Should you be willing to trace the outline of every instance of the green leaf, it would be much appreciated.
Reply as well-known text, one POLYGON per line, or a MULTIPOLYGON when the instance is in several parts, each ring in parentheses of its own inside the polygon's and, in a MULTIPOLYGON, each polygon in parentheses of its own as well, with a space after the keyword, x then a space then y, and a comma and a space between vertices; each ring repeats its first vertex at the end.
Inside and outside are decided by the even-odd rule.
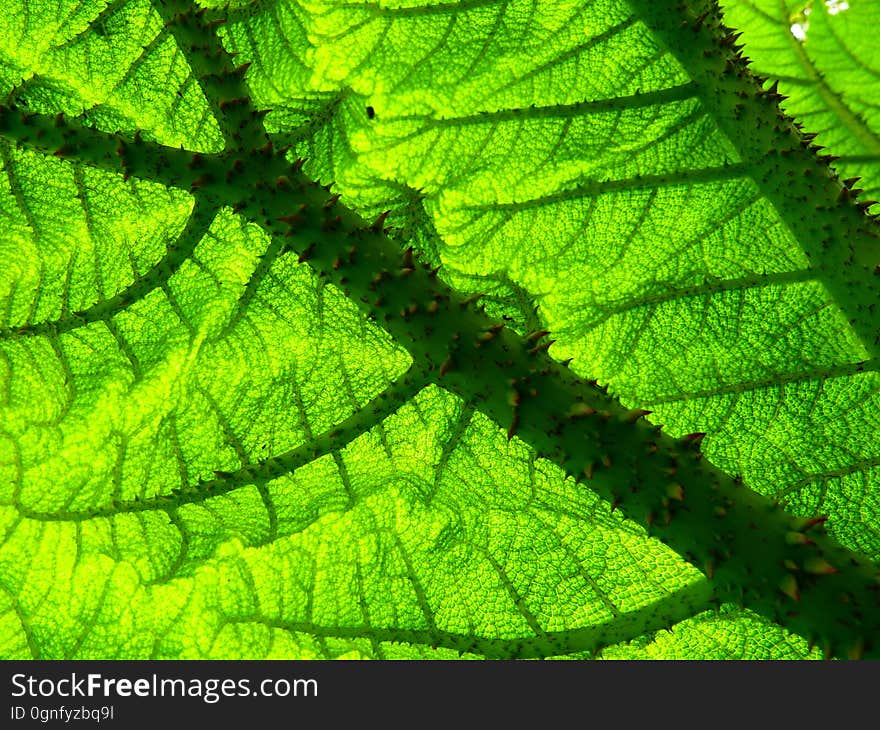
POLYGON ((874 27, 880 18, 876 4, 834 1, 790 3, 770 2, 725 2, 725 12, 729 23, 743 31, 742 41, 747 43, 747 52, 757 71, 778 81, 779 94, 789 97, 781 107, 801 121, 806 130, 817 135, 817 142, 838 158, 833 165, 843 179, 862 178, 848 184, 863 190, 862 199, 871 200, 880 194, 880 136, 877 131, 880 124, 878 78, 875 44, 865 29, 874 27))
MULTIPOLYGON (((880 652, 877 595, 878 361, 876 224, 749 71, 710 4, 582 2, 563 5, 473 0, 434 5, 272 1, 201 10, 177 0, 22 5, 6 0, 0 51, 3 242, 0 347, 0 650, 4 657, 189 657, 786 658, 828 655, 856 657, 880 652)), ((863 38, 857 55, 825 49, 828 67, 861 74, 877 56, 863 38)))

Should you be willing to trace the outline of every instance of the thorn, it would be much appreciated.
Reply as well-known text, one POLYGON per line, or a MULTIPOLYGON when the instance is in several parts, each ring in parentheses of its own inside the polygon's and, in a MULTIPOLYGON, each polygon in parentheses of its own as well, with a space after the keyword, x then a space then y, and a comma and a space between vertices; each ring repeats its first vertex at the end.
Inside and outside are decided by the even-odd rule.
POLYGON ((212 177, 208 174, 201 176, 194 180, 192 182, 190 186, 190 192, 201 188, 210 182, 211 178, 212 177))
POLYGON ((332 195, 327 199, 323 205, 323 208, 326 210, 332 209, 341 197, 342 196, 338 193, 332 195))
POLYGON ((714 559, 710 558, 704 563, 703 567, 703 571, 706 576, 711 580, 714 576, 715 572, 715 564, 714 559))
POLYGON ((476 302, 483 297, 483 294, 476 294, 461 300, 460 306, 465 307, 476 302))
POLYGON ((231 75, 237 76, 242 79, 251 65, 251 62, 246 62, 232 70, 231 75))
POLYGON ((567 418, 571 419, 594 415, 597 411, 586 403, 576 403, 572 405, 567 414, 567 418))
POLYGON ((703 432, 694 432, 683 436, 680 440, 687 448, 699 449, 706 434, 703 432))
POLYGON ((685 493, 682 485, 676 482, 668 485, 666 492, 668 497, 675 500, 680 502, 684 500, 685 493))
POLYGON ((304 220, 302 214, 298 212, 298 213, 291 214, 280 217, 276 219, 277 221, 285 224, 291 227, 296 227, 300 225, 304 220))
POLYGON ((439 373, 440 377, 442 377, 453 368, 453 361, 451 357, 447 357, 441 365, 439 369, 439 373))
POLYGON ((222 112, 235 107, 244 106, 249 103, 250 99, 246 96, 242 97, 239 97, 223 99, 220 100, 218 106, 222 112))
POLYGON ((820 557, 813 557, 805 561, 804 566, 804 570, 815 575, 831 575, 839 572, 839 570, 824 559, 820 557))
POLYGON ((308 261, 313 255, 316 244, 317 243, 313 242, 299 254, 298 258, 298 262, 301 263, 308 261))
POLYGON ((796 523, 796 529, 802 532, 805 532, 819 525, 824 525, 828 518, 826 514, 813 517, 799 519, 796 523))
POLYGON ((699 31, 701 28, 705 20, 709 16, 709 11, 707 11, 696 17, 693 26, 693 31, 699 31))
MULTIPOLYGON (((403 252, 402 267, 408 269, 414 269, 415 267, 412 245, 410 246, 403 252)), ((384 223, 384 217, 387 217, 388 212, 384 212, 380 217, 384 223)), ((381 231, 381 224, 379 229, 381 231)))
POLYGON ((529 343, 533 343, 539 340, 550 333, 548 330, 536 330, 528 333, 525 338, 529 343))
POLYGON ((624 422, 631 424, 636 422, 642 418, 646 417, 652 413, 652 411, 638 408, 629 411, 623 419, 624 422))
POLYGON ((527 350, 528 354, 532 355, 536 355, 542 352, 546 352, 552 344, 554 344, 556 340, 546 340, 545 342, 535 346, 527 350))
MULTIPOLYGON (((372 231, 379 233, 383 232, 384 228, 384 224, 390 212, 391 211, 386 210, 379 214, 370 227, 372 231)), ((409 250, 411 251, 411 247, 409 250)))
POLYGON ((809 537, 802 532, 790 531, 786 533, 786 543, 790 545, 810 545, 814 543, 809 537))
POLYGON ((787 574, 780 582, 778 588, 785 594, 795 601, 800 601, 800 594, 796 578, 791 574, 787 574))
POLYGON ((514 408, 513 412, 513 416, 511 424, 507 432, 507 440, 510 441, 515 434, 518 426, 518 409, 514 408))

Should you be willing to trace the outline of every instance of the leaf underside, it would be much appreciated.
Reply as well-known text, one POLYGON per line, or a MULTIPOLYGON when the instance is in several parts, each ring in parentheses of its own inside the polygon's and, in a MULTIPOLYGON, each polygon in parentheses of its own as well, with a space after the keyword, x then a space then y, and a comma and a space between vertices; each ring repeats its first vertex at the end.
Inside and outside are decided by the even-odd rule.
MULTIPOLYGON (((792 97, 784 108, 815 130, 808 110, 831 117, 845 100, 860 127, 825 142, 841 159, 831 168, 744 65, 708 3, 467 1, 426 5, 266 0, 199 11, 186 2, 5 2, 0 21, 0 206, 6 222, 0 248, 0 656, 48 658, 476 657, 797 658, 812 656, 872 656, 877 650, 878 479, 877 226, 833 170, 873 172, 874 118, 840 93, 848 73, 869 74, 872 50, 850 25, 851 57, 818 39, 804 102, 792 97), (827 514, 825 527, 801 518, 827 514)), ((742 2, 727 20, 754 32, 759 71, 791 75, 767 42, 777 11, 742 2)))

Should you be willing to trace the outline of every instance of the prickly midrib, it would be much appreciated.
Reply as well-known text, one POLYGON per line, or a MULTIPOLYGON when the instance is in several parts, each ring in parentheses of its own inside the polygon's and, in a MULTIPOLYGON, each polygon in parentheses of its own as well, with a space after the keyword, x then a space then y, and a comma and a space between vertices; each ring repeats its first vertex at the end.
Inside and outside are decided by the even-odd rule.
POLYGON ((880 154, 880 139, 852 109, 830 85, 824 76, 820 74, 801 41, 785 29, 788 42, 805 73, 812 80, 819 95, 842 123, 848 132, 862 144, 868 154, 880 154))
POLYGON ((723 26, 716 3, 711 0, 659 3, 648 0, 629 0, 630 6, 649 28, 655 38, 677 58, 695 84, 699 99, 745 162, 747 172, 804 249, 817 278, 825 285, 873 358, 880 354, 880 279, 873 270, 880 262, 880 226, 852 201, 850 192, 840 181, 830 166, 831 158, 821 158, 789 118, 780 111, 776 92, 761 90, 760 80, 751 73, 736 44, 736 36, 723 26))
MULTIPOLYGON (((787 25, 781 22, 781 18, 773 16, 751 2, 742 2, 754 13, 758 15, 774 26, 778 26, 782 35, 802 69, 820 97, 834 113, 848 132, 860 142, 869 154, 880 154, 880 139, 852 109, 832 87, 818 69, 806 49, 803 41, 796 38, 787 25)), ((784 0, 779 0, 779 8, 783 18, 789 13, 784 0)), ((802 79, 793 80, 804 84, 802 79)), ((818 12, 823 12, 822 8, 818 6, 818 12)))
POLYGON ((16 109, 0 108, 0 135, 50 153, 54 151, 103 168, 191 189, 198 197, 230 205, 280 239, 325 278, 335 284, 399 341, 433 380, 479 408, 503 428, 529 442, 541 456, 553 460, 654 535, 712 576, 717 600, 733 600, 823 644, 831 654, 875 655, 880 649, 873 641, 880 628, 875 568, 827 536, 819 525, 793 517, 699 458, 698 440, 674 441, 546 355, 540 338, 524 339, 500 327, 385 237, 380 224, 372 228, 268 145, 260 149, 205 156, 83 129, 62 119, 24 115, 16 109))
MULTIPOLYGON (((400 248, 376 226, 371 227, 280 155, 263 150, 241 155, 211 157, 211 174, 198 187, 199 193, 229 204, 279 238, 326 279, 335 284, 410 351, 415 361, 433 380, 479 408, 503 428, 529 442, 540 455, 555 462, 712 577, 717 598, 750 607, 789 628, 823 642, 832 653, 878 651, 869 638, 880 632, 880 614, 877 610, 875 569, 812 525, 791 515, 701 459, 695 441, 675 441, 545 354, 540 339, 529 341, 499 326, 400 248), (263 176, 252 185, 229 183, 221 168, 238 169, 235 160, 244 158, 246 169, 260 169, 263 176), (833 565, 839 572, 827 575, 810 571, 833 565), (861 626, 851 620, 855 612, 861 615, 861 626)), ((183 176, 160 147, 141 141, 138 155, 116 154, 117 171, 129 174, 131 158, 144 168, 166 170, 165 181, 183 176), (151 165, 141 161, 156 156, 151 165)), ((50 120, 32 117, 24 127, 3 124, 3 134, 13 136, 16 129, 32 130, 50 120)), ((68 153, 78 147, 76 127, 65 123, 62 128, 68 153)), ((107 168, 113 159, 102 155, 100 164, 107 168)), ((205 159, 193 154, 199 168, 205 159)))
POLYGON ((694 564, 713 577, 717 596, 746 606, 824 644, 828 652, 860 654, 880 650, 870 639, 880 633, 877 570, 829 537, 814 523, 788 515, 781 507, 751 491, 701 458, 699 438, 676 441, 622 406, 593 384, 580 380, 571 370, 547 356, 540 340, 526 341, 485 316, 384 235, 378 226, 370 227, 300 172, 291 170, 257 199, 238 204, 244 214, 257 219, 272 235, 284 237, 316 270, 343 291, 409 350, 415 361, 441 385, 477 407, 508 432, 522 437, 539 455, 554 461, 694 564), (289 215, 291 197, 297 201, 296 213, 289 215))

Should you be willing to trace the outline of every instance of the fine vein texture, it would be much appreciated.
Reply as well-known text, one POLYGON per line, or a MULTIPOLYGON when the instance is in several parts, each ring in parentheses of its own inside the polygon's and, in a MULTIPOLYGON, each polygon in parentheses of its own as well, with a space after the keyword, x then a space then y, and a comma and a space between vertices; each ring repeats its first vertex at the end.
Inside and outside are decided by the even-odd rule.
POLYGON ((5 101, 0 110, 9 233, 4 243, 5 321, 1 323, 3 543, 0 553, 3 656, 425 657, 690 656, 777 658, 806 656, 814 639, 828 655, 859 657, 880 651, 876 571, 866 558, 878 554, 870 482, 876 479, 876 280, 869 275, 875 226, 742 66, 716 16, 685 6, 471 2, 415 7, 272 1, 203 13, 184 2, 11 7, 3 19, 23 41, 0 54, 5 101), (648 403, 671 437, 584 378, 607 381, 629 407, 648 403), (392 213, 369 227, 351 208, 392 213), (769 433, 770 422, 786 451, 757 448, 769 433), (795 517, 747 488, 786 498, 795 517), (341 202, 308 178, 335 182, 341 202), (829 538, 814 514, 828 512, 829 538), (467 299, 484 293, 485 314, 467 299), (766 123, 773 134, 745 137, 766 123))
MULTIPOLYGON (((786 153, 802 160, 783 165, 776 189, 788 196, 773 203, 768 171, 742 164, 743 153, 763 164, 766 148, 736 149, 753 138, 751 128, 758 108, 765 130, 776 123, 775 97, 731 88, 730 109, 702 101, 692 77, 624 7, 600 4, 545 8, 534 26, 518 27, 516 6, 485 6, 450 14, 383 12, 327 3, 308 16, 297 8, 257 7, 228 27, 235 48, 247 58, 258 58, 248 40, 263 28, 276 43, 294 43, 310 18, 317 71, 308 83, 336 101, 337 116, 299 150, 313 171, 365 211, 389 210, 403 237, 443 266, 443 277, 461 289, 490 294, 494 313, 515 319, 524 331, 547 328, 556 341, 550 352, 611 387, 627 404, 653 410, 652 419, 676 433, 707 432, 706 451, 720 465, 763 493, 785 500, 800 514, 828 513, 839 537, 872 556, 879 554, 875 530, 854 528, 877 510, 877 360, 874 355, 877 327, 876 226, 850 210, 852 231, 825 241, 833 210, 814 217, 815 204, 798 200, 809 192, 791 190, 790 179, 828 178, 825 205, 847 211, 843 186, 801 145, 791 124, 786 153), (577 73, 602 55, 616 58, 626 74, 577 73), (398 48, 393 39, 424 37, 433 41, 398 48), (845 319, 862 321, 858 335, 845 319), (551 45, 539 33, 555 31, 551 45), (802 220, 797 238, 789 226, 802 220)), ((265 64, 251 73, 261 103, 275 107, 281 82, 265 64)), ((704 69, 701 88, 711 90, 716 66, 704 69)), ((732 59, 734 41, 720 31, 719 43, 732 59)), ((682 40, 686 49, 702 43, 693 33, 682 40)), ((689 61, 700 67, 700 50, 689 61)))
MULTIPOLYGON (((835 166, 850 188, 862 190, 860 197, 868 202, 880 196, 880 69, 877 63, 874 40, 864 29, 875 27, 880 19, 880 8, 872 2, 844 2, 840 0, 781 2, 777 0, 731 0, 723 5, 728 23, 743 33, 741 40, 756 69, 778 83, 779 92, 789 98, 783 101, 782 108, 799 120, 806 130, 817 135, 816 141, 836 157, 835 166)), ((870 210, 880 212, 875 203, 870 210)))

